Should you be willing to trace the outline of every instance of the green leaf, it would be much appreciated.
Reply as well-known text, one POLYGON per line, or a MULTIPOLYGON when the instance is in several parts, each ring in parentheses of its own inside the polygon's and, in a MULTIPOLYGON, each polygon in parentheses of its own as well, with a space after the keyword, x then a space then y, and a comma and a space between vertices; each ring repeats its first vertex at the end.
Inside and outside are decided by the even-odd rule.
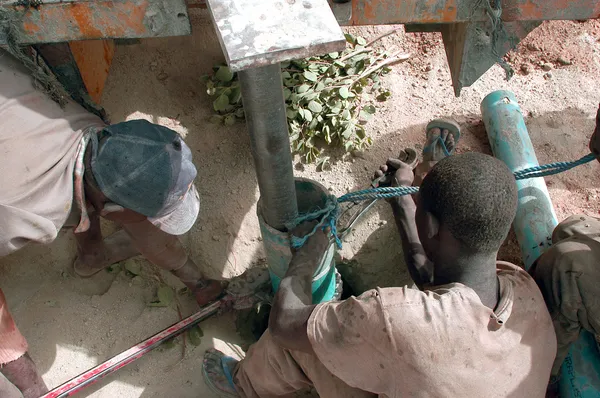
POLYGON ((321 82, 317 83, 317 84, 315 88, 315 91, 319 92, 323 90, 325 88, 325 84, 321 82))
POLYGON ((287 101, 290 97, 292 93, 288 88, 284 88, 283 91, 284 96, 284 100, 286 100, 287 101))
POLYGON ((302 85, 300 85, 296 90, 297 93, 300 94, 305 93, 310 89, 310 85, 304 84, 302 85))
POLYGON ((342 113, 341 115, 343 119, 348 120, 350 120, 351 116, 350 111, 347 109, 345 109, 342 113))
POLYGON ((229 98, 229 102, 230 104, 235 105, 239 103, 241 99, 241 88, 238 86, 231 88, 231 92, 232 93, 228 94, 229 98))
POLYGON ((288 119, 295 119, 297 116, 299 112, 295 110, 291 109, 288 108, 286 111, 286 115, 288 119))
POLYGON ((305 109, 303 114, 304 118, 307 122, 312 122, 313 118, 313 116, 311 112, 309 110, 305 109))
POLYGON ((329 126, 327 125, 325 125, 322 130, 322 131, 324 135, 324 140, 325 140, 327 144, 331 144, 332 140, 331 139, 330 132, 331 130, 329 126))
POLYGON ((230 106, 229 102, 229 98, 226 94, 221 94, 213 103, 214 110, 218 112, 227 110, 230 106))
POLYGON ((329 167, 329 163, 330 157, 328 156, 322 156, 324 157, 320 157, 317 161, 317 170, 322 171, 328 168, 331 168, 329 167))
POLYGON ((358 36, 357 38, 356 36, 356 43, 361 46, 365 46, 366 44, 366 40, 362 37, 358 36))
POLYGON ((339 93, 340 97, 344 99, 348 98, 349 94, 349 91, 347 87, 342 87, 340 88, 339 89, 339 93))
POLYGON ((329 53, 328 55, 331 59, 335 59, 339 57, 339 53, 337 52, 331 52, 333 53, 329 53))
POLYGON ((392 94, 388 91, 385 91, 381 93, 375 98, 379 101, 386 101, 391 95, 392 94))
POLYGON ((199 346, 201 343, 201 339, 203 336, 203 332, 201 328, 197 325, 195 325, 195 326, 189 329, 188 334, 189 339, 191 344, 195 346, 199 346))
POLYGON ((236 122, 236 115, 234 114, 228 114, 224 119, 224 125, 229 126, 231 126, 235 124, 236 122))
POLYGON ((232 80, 233 80, 234 75, 232 71, 226 66, 220 66, 216 73, 215 74, 216 79, 222 82, 228 82, 232 80))
POLYGON ((320 113, 322 110, 323 109, 321 104, 315 101, 310 101, 308 105, 308 108, 311 112, 316 113, 320 113))
POLYGON ((354 35, 347 33, 343 35, 345 36, 347 42, 354 45, 356 43, 356 39, 354 35))
POLYGON ((359 115, 359 119, 361 120, 368 121, 372 116, 373 115, 367 112, 364 109, 360 111, 359 115))
POLYGON ((320 66, 319 65, 315 63, 310 63, 308 67, 309 71, 318 72, 320 68, 320 66))
POLYGON ((175 338, 172 338, 162 343, 161 346, 164 349, 171 349, 175 347, 176 346, 176 342, 175 338))
POLYGON ((375 106, 371 105, 366 105, 368 106, 364 106, 363 109, 364 111, 372 115, 376 113, 376 109, 375 106))
POLYGON ((158 300, 166 305, 170 305, 174 298, 174 294, 173 289, 168 286, 164 285, 163 285, 158 288, 157 293, 158 300))
POLYGON ((139 275, 141 272, 141 267, 139 263, 132 259, 131 259, 124 262, 124 268, 129 272, 134 275, 139 275))
POLYGON ((283 71, 281 75, 282 77, 282 79, 290 79, 291 77, 290 73, 287 71, 283 71))
POLYGON ((237 109, 236 110, 234 113, 236 117, 240 119, 244 119, 245 117, 245 115, 243 107, 241 107, 237 109))
POLYGON ((304 95, 304 100, 310 102, 320 96, 318 95, 320 94, 316 93, 311 89, 306 93, 304 95))
POLYGON ((347 139, 347 140, 351 138, 354 134, 355 126, 353 123, 350 123, 347 128, 346 128, 342 134, 343 138, 347 139))
POLYGON ((366 134, 364 128, 360 126, 357 126, 356 130, 356 134, 358 138, 363 139, 365 138, 366 134))
POLYGON ((318 75, 313 72, 309 71, 305 71, 303 74, 303 75, 306 79, 310 81, 315 82, 318 80, 318 75))

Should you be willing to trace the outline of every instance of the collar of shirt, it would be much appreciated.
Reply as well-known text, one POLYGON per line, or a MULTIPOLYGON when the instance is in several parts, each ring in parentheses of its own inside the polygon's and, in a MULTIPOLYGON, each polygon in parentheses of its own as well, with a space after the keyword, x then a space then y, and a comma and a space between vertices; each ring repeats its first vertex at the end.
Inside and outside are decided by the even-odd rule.
POLYGON ((490 317, 497 322, 498 325, 503 325, 509 318, 511 314, 513 306, 514 300, 514 294, 513 285, 512 281, 504 278, 498 278, 499 288, 499 300, 496 307, 493 311, 490 317))
POLYGON ((83 179, 84 179, 85 166, 84 157, 87 146, 93 134, 97 134, 98 128, 96 127, 89 127, 84 133, 78 146, 74 171, 74 196, 75 202, 80 211, 80 219, 78 224, 74 231, 76 233, 82 233, 90 229, 90 223, 85 196, 83 179))

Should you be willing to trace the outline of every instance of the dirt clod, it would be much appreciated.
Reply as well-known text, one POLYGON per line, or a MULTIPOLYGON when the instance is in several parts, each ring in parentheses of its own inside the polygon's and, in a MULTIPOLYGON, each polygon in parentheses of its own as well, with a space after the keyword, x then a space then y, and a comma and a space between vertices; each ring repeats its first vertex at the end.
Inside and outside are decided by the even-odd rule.
POLYGON ((533 68, 532 65, 528 64, 522 64, 520 69, 524 73, 522 74, 528 75, 532 72, 533 68))
POLYGON ((563 56, 559 56, 556 61, 562 65, 567 66, 572 64, 572 61, 567 58, 563 56))

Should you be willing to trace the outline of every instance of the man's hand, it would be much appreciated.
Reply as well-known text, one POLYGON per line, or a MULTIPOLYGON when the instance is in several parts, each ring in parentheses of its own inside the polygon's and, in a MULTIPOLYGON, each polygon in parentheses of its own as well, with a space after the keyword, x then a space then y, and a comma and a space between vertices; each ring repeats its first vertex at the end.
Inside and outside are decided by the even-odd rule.
POLYGON ((414 175, 412 167, 398 159, 393 158, 389 158, 385 165, 380 166, 379 170, 376 171, 374 175, 374 180, 383 176, 387 173, 390 173, 392 176, 389 183, 384 183, 379 186, 411 186, 414 179, 414 175))
MULTIPOLYGON (((293 249, 293 254, 298 254, 306 252, 319 252, 323 254, 329 245, 328 227, 325 232, 322 228, 318 228, 314 234, 308 238, 305 244, 301 248, 293 249)), ((318 221, 311 221, 302 223, 291 231, 291 234, 297 237, 303 237, 312 232, 318 221)))
POLYGON ((590 140, 589 147, 592 153, 596 155, 597 160, 600 162, 600 105, 596 116, 596 124, 594 132, 590 140))
MULTIPOLYGON (((297 249, 292 249, 293 256, 287 275, 294 274, 301 274, 308 273, 311 277, 320 260, 324 255, 330 243, 328 228, 324 232, 323 228, 318 228, 316 232, 311 236, 307 240, 303 246, 297 249)), ((303 237, 312 232, 318 221, 304 222, 292 230, 291 234, 297 237, 303 237)))

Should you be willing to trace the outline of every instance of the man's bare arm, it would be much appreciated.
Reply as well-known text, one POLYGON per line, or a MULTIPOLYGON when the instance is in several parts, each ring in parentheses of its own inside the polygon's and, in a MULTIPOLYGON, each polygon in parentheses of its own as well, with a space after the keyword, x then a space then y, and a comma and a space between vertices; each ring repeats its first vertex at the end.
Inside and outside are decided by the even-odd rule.
POLYGON ((415 284, 420 288, 427 284, 431 283, 433 278, 432 265, 425 253, 419 238, 415 218, 416 210, 416 206, 411 196, 406 196, 395 198, 391 203, 391 205, 396 225, 401 237, 403 253, 409 273, 415 284))
MULTIPOLYGON (((408 195, 389 199, 394 216, 395 222, 401 238, 404 258, 411 277, 417 286, 421 288, 426 284, 432 283, 433 275, 432 265, 425 253, 419 238, 416 222, 416 206, 412 197, 408 195)), ((376 172, 375 177, 379 177, 388 172, 393 173, 392 186, 411 186, 414 179, 414 174, 411 167, 398 159, 392 158, 376 172)))
POLYGON ((275 296, 269 320, 269 328, 274 339, 284 348, 312 353, 313 349, 308 336, 307 328, 309 319, 315 307, 312 303, 312 280, 315 268, 327 249, 329 240, 325 232, 318 230, 306 243, 302 248, 295 252, 294 256, 275 296))

